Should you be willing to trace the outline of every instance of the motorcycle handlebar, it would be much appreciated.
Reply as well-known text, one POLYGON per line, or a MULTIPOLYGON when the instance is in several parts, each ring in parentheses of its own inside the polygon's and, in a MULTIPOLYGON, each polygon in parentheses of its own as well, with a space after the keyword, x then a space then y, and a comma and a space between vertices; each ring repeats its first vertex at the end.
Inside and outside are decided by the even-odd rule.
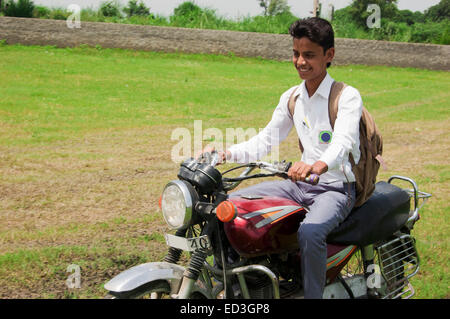
MULTIPOLYGON (((292 162, 286 162, 286 161, 270 163, 262 161, 259 161, 251 163, 239 167, 248 167, 239 177, 226 179, 224 180, 234 183, 227 189, 232 189, 238 186, 240 182, 246 179, 263 177, 274 176, 278 176, 287 179, 289 170, 292 165, 292 162), (269 171, 272 174, 260 174, 248 175, 254 168, 258 168, 269 171)), ((204 161, 202 162, 208 163, 213 167, 219 164, 219 158, 220 156, 218 152, 214 150, 215 151, 210 152, 202 153, 197 160, 204 161)), ((315 174, 311 174, 303 181, 313 185, 317 185, 320 179, 319 175, 315 174)))
MULTIPOLYGON (((274 176, 278 176, 285 179, 289 178, 288 176, 288 172, 292 164, 291 162, 284 162, 286 161, 279 162, 269 163, 261 161, 250 163, 239 167, 248 167, 239 177, 233 178, 224 178, 224 181, 233 183, 226 189, 229 190, 236 188, 243 180, 254 178, 267 177, 274 176), (260 168, 258 169, 269 171, 271 174, 258 174, 250 175, 248 174, 256 168, 260 168)), ((317 185, 320 179, 319 175, 315 174, 311 174, 303 181, 313 185, 317 185)))

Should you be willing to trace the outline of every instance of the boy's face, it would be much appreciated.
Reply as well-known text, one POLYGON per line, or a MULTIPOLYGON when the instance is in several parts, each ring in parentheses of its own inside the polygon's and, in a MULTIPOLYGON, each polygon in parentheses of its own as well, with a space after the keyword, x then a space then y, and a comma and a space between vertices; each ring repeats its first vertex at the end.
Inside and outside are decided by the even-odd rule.
POLYGON ((334 56, 334 48, 330 48, 324 53, 323 47, 316 43, 311 41, 306 36, 301 38, 294 38, 293 43, 293 63, 299 74, 300 78, 307 81, 312 80, 322 80, 327 68, 327 63, 331 62, 334 56))

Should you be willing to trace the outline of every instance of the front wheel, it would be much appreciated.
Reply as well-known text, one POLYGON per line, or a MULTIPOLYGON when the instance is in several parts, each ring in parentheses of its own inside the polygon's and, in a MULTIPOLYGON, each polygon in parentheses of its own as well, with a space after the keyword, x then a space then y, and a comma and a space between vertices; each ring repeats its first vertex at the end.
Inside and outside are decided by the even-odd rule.
POLYGON ((130 291, 124 292, 109 292, 109 294, 105 296, 105 299, 170 299, 170 290, 171 292, 170 286, 168 282, 164 280, 158 280, 156 281, 150 282, 134 289, 130 291))

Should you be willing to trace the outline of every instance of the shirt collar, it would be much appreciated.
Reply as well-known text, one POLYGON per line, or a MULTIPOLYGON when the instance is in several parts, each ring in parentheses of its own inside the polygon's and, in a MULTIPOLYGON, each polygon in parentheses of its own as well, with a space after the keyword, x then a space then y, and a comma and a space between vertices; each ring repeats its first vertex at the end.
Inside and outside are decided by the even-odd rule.
MULTIPOLYGON (((334 82, 334 79, 327 73, 325 77, 320 84, 314 95, 318 94, 322 96, 323 98, 328 99, 330 92, 332 83, 334 82)), ((309 97, 308 94, 305 83, 305 81, 303 81, 298 87, 295 92, 294 96, 300 96, 300 98, 309 97)))

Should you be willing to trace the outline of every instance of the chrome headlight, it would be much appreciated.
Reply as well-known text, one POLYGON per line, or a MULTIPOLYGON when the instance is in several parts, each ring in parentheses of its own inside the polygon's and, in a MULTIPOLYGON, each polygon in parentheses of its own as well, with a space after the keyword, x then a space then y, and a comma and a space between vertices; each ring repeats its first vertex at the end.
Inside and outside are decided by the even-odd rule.
POLYGON ((187 184, 179 180, 170 181, 165 187, 161 199, 161 209, 165 220, 171 229, 179 229, 186 228, 190 223, 192 218, 193 198, 191 191, 189 189, 187 184))

